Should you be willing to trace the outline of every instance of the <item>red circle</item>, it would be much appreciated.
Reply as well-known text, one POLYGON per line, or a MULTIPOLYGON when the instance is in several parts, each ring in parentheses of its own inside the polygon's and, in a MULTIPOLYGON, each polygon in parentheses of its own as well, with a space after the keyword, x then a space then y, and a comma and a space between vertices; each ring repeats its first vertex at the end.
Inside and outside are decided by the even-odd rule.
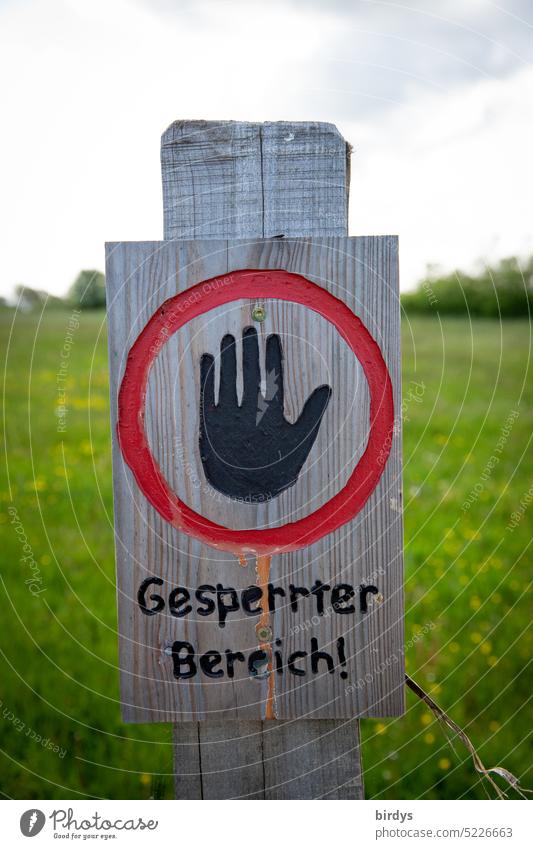
POLYGON ((164 302, 145 326, 130 350, 119 393, 117 433, 121 451, 142 492, 164 519, 178 529, 212 546, 239 554, 254 553, 262 555, 294 550, 310 545, 355 517, 365 504, 380 479, 391 448, 394 424, 394 406, 391 379, 379 347, 361 320, 338 298, 300 275, 281 270, 239 270, 197 284, 164 302), (302 519, 269 529, 234 530, 215 523, 195 512, 171 490, 150 449, 144 427, 144 410, 149 371, 156 356, 171 336, 192 319, 214 308, 241 299, 280 299, 300 304, 318 313, 332 323, 358 359, 364 371, 370 393, 370 429, 366 449, 343 489, 318 509, 302 519))

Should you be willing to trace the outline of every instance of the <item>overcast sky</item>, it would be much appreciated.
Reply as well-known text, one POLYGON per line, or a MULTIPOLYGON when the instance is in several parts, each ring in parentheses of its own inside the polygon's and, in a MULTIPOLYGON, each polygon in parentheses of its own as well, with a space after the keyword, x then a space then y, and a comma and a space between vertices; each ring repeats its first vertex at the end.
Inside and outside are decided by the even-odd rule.
POLYGON ((2 257, 0 291, 9 295, 17 282, 63 294, 81 268, 103 268, 103 241, 162 238, 159 144, 161 131, 176 118, 267 120, 321 120, 333 122, 353 145, 350 234, 399 233, 403 288, 412 287, 429 263, 467 269, 508 254, 533 254, 533 4, 528 0, 405 0, 180 0, 0 0, 0 74, 3 83, 1 181, 2 257))

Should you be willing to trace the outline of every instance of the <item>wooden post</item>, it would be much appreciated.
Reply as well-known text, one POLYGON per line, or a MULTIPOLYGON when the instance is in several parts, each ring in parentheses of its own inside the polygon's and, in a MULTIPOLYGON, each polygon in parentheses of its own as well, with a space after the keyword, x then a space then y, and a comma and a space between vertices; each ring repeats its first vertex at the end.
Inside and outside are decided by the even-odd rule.
MULTIPOLYGON (((161 149, 165 239, 221 238, 238 239, 284 236, 347 236, 348 228, 349 146, 332 124, 279 122, 259 124, 240 122, 176 121, 163 133, 161 149)), ((295 721, 213 721, 174 724, 174 756, 175 794, 177 799, 362 799, 363 791, 358 721, 302 719, 295 721)))

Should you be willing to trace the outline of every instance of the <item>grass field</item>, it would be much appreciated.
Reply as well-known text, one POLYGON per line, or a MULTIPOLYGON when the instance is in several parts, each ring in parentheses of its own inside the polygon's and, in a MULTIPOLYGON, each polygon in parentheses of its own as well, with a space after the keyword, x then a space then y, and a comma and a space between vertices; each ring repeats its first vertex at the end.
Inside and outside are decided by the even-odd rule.
MULTIPOLYGON (((166 726, 124 726, 119 719, 107 358, 104 315, 85 313, 73 335, 66 371, 66 429, 58 434, 58 372, 69 316, 60 312, 16 316, 5 310, 0 313, 2 360, 5 364, 5 432, 9 462, 2 471, 1 630, 2 665, 0 699, 1 792, 8 797, 96 797, 125 798, 172 797, 170 728, 166 726)), ((528 369, 530 340, 528 323, 419 318, 403 327, 407 670, 467 731, 487 766, 504 765, 531 787, 529 735, 532 727, 527 669, 530 610, 527 600, 533 462, 527 452, 532 429, 533 409, 528 369)), ((451 747, 425 706, 409 695, 407 715, 394 721, 363 721, 366 793, 369 798, 483 798, 486 794, 460 742, 451 747)))

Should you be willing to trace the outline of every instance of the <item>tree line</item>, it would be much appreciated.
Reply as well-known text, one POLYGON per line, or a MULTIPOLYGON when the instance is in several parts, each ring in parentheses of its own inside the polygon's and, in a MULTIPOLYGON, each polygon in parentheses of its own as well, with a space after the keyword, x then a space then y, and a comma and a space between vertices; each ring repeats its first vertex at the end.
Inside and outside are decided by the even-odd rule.
POLYGON ((484 317, 488 318, 529 316, 533 298, 533 255, 528 260, 521 261, 515 257, 504 258, 494 265, 486 265, 476 274, 468 274, 458 270, 446 275, 441 275, 430 272, 418 285, 415 290, 401 294, 402 309, 408 314, 469 315, 473 317, 484 317))
MULTIPOLYGON (((533 255, 523 262, 515 257, 504 258, 494 265, 486 265, 475 274, 458 271, 443 275, 430 270, 413 291, 406 292, 401 295, 402 311, 410 315, 418 314, 465 315, 488 318, 529 316, 533 299, 533 255)), ((48 309, 77 308, 92 310, 104 308, 106 303, 104 274, 96 270, 82 270, 64 297, 55 296, 43 291, 20 285, 16 287, 16 305, 24 311, 48 309)), ((7 301, 0 298, 0 306, 7 307, 7 301)))

